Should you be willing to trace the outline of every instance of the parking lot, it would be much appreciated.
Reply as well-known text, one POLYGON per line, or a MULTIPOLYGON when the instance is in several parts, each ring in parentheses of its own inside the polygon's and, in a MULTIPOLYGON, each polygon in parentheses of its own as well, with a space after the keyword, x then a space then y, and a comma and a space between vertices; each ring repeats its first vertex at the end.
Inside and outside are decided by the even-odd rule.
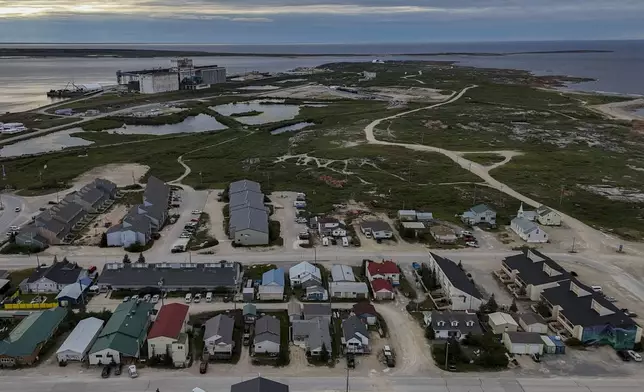
POLYGON ((297 210, 293 203, 297 200, 297 192, 275 192, 270 195, 270 197, 274 207, 274 213, 271 219, 279 221, 281 226, 281 235, 284 241, 284 246, 290 249, 300 249, 299 233, 308 230, 306 223, 300 223, 296 222, 297 210))
POLYGON ((177 221, 173 224, 168 224, 161 232, 161 237, 154 245, 154 250, 161 254, 170 254, 173 245, 180 237, 185 225, 195 217, 191 212, 197 210, 201 211, 204 209, 208 195, 208 191, 196 191, 191 189, 189 190, 180 190, 172 192, 179 197, 179 207, 170 210, 169 215, 179 214, 177 221))

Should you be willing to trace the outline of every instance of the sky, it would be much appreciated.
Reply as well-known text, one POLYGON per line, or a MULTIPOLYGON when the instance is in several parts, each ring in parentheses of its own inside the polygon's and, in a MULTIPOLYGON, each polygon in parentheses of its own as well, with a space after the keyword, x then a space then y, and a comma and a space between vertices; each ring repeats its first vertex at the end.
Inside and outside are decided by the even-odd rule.
POLYGON ((75 0, 0 0, 0 42, 65 43, 183 43, 206 44, 257 44, 443 42, 644 39, 644 0, 184 0, 115 0, 97 1, 75 0))

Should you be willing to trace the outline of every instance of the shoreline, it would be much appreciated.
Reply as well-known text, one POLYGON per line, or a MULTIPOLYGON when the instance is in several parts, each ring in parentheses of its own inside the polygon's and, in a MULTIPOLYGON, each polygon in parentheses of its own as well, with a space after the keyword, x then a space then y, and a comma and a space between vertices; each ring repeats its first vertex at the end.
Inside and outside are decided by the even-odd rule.
POLYGON ((620 102, 616 102, 598 105, 589 106, 590 109, 617 120, 632 121, 644 121, 644 114, 641 115, 632 111, 636 109, 644 108, 644 98, 637 98, 632 100, 620 102))

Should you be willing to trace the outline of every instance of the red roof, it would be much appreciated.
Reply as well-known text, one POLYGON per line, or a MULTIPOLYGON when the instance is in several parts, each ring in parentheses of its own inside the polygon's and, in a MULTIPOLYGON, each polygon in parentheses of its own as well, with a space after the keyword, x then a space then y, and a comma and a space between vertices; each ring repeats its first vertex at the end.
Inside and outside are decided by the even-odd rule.
POLYGON ((356 303, 353 307, 353 311, 356 315, 361 316, 359 315, 367 314, 376 315, 376 311, 374 306, 370 302, 364 301, 363 301, 356 303))
POLYGON ((177 338, 182 331, 183 323, 189 310, 189 306, 178 303, 166 304, 161 308, 153 325, 148 334, 148 339, 159 337, 166 337, 177 338))
POLYGON ((374 279, 371 283, 373 291, 376 292, 383 290, 386 290, 390 292, 393 292, 393 286, 389 280, 381 279, 374 279))
POLYGON ((396 274, 400 272, 397 265, 393 261, 388 260, 381 262, 368 262, 367 268, 371 276, 381 274, 396 274))

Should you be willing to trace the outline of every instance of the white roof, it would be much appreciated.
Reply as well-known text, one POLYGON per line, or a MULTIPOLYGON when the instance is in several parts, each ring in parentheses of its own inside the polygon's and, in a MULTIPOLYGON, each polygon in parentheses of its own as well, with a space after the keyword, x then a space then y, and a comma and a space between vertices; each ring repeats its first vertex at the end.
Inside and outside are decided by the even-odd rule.
POLYGON ((71 298, 78 299, 82 293, 88 286, 81 284, 77 282, 68 285, 63 288, 56 297, 56 299, 61 299, 59 298, 67 297, 71 298))
POLYGON ((424 229, 425 227, 425 225, 421 222, 401 222, 403 227, 406 229, 424 229))
POLYGON ((496 325, 503 325, 508 324, 516 326, 518 326, 517 322, 515 321, 513 317, 506 313, 498 312, 494 312, 496 313, 489 314, 489 323, 496 325))
POLYGON ((289 269, 289 274, 291 279, 298 276, 304 276, 305 274, 309 274, 314 276, 321 280, 321 273, 319 268, 315 266, 308 262, 304 261, 294 266, 289 269))
POLYGON ((57 354, 67 351, 84 354, 102 327, 104 322, 97 318, 91 317, 80 321, 64 342, 57 351, 57 354))
POLYGON ((531 221, 530 221, 526 219, 518 218, 514 218, 511 223, 518 227, 520 231, 526 234, 539 229, 539 226, 531 221))
POLYGON ((368 288, 365 282, 329 282, 329 291, 332 295, 337 292, 348 292, 365 294, 368 293, 368 288))
POLYGON ((343 282, 341 281, 350 282, 355 282, 355 276, 352 267, 347 265, 336 264, 332 266, 331 273, 332 280, 335 282, 343 282))
POLYGON ((284 287, 282 286, 269 285, 269 286, 264 285, 260 285, 259 288, 258 293, 260 294, 264 293, 268 294, 273 293, 283 293, 284 291, 284 287))

